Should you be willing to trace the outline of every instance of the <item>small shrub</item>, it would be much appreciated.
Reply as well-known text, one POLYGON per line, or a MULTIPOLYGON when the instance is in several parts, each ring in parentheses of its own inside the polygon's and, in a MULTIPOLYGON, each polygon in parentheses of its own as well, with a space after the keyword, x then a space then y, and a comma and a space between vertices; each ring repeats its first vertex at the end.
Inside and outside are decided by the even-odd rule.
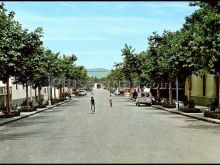
POLYGON ((195 104, 196 106, 194 99, 193 101, 192 99, 188 101, 188 108, 195 108, 195 104))
POLYGON ((20 114, 20 110, 12 110, 8 113, 4 113, 6 114, 0 116, 0 118, 9 118, 17 116, 21 115, 20 114))
POLYGON ((40 104, 35 107, 37 108, 46 108, 46 104, 40 104))
POLYGON ((209 106, 210 111, 215 111, 219 106, 218 98, 216 97, 212 97, 210 100, 209 104, 208 102, 208 108, 209 106))
POLYGON ((175 105, 173 100, 172 99, 172 103, 170 106, 169 101, 167 98, 163 98, 163 100, 162 98, 160 103, 163 107, 170 108, 175 108, 175 105))
POLYGON ((44 99, 42 97, 41 99, 37 101, 38 105, 43 105, 43 103, 44 99))
POLYGON ((199 108, 195 108, 183 107, 184 108, 180 108, 180 111, 187 113, 201 113, 201 110, 199 108))
POLYGON ((24 102, 21 103, 21 106, 26 106, 27 104, 27 100, 26 99, 22 101, 24 102))
POLYGON ((189 108, 195 108, 195 104, 196 105, 194 100, 193 99, 187 100, 189 99, 185 98, 183 103, 184 105, 184 107, 189 108))
POLYGON ((5 105, 1 105, 0 108, 3 113, 7 111, 7 109, 5 105))
POLYGON ((35 106, 30 107, 24 106, 26 107, 21 107, 20 111, 23 112, 30 112, 38 110, 37 109, 37 107, 35 106))
POLYGON ((203 114, 205 117, 208 117, 216 119, 220 119, 220 112, 206 111, 204 111, 203 114))

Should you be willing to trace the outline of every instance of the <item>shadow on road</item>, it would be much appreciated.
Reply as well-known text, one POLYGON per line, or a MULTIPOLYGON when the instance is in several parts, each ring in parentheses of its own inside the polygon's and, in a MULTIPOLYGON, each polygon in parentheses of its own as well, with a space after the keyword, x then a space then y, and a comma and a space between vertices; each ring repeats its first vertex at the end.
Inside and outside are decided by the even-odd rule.
MULTIPOLYGON (((186 126, 179 126, 182 128, 193 129, 197 129, 205 131, 215 133, 219 133, 220 135, 220 128, 219 124, 211 123, 208 124, 204 123, 205 124, 198 123, 198 121, 196 122, 192 122, 194 123, 189 124, 186 126)), ((191 122, 193 121, 189 121, 187 122, 191 122)))
POLYGON ((143 105, 145 104, 137 106, 138 107, 152 107, 149 105, 143 105))
POLYGON ((128 104, 130 105, 126 104, 122 106, 136 107, 135 103, 134 105, 128 104))
POLYGON ((15 122, 11 123, 10 122, 10 127, 23 127, 33 125, 43 124, 47 124, 50 123, 49 116, 31 116, 33 117, 22 119, 24 120, 19 120, 15 122))
POLYGON ((72 107, 72 105, 68 104, 63 104, 61 105, 59 106, 62 107, 64 106, 65 107, 72 107))
POLYGON ((14 133, 10 133, 4 134, 5 133, 0 133, 0 138, 1 136, 0 141, 3 141, 16 140, 23 139, 25 137, 30 136, 37 135, 38 137, 42 135, 39 134, 44 133, 46 132, 40 131, 35 132, 31 131, 32 132, 27 132, 17 133, 19 132, 14 133))

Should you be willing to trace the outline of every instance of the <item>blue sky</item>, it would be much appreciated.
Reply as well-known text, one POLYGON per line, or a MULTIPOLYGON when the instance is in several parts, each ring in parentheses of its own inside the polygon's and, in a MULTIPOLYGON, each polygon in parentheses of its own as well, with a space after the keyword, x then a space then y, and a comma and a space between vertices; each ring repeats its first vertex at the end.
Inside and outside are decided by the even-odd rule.
POLYGON ((148 44, 147 38, 151 35, 153 31, 157 31, 160 34, 165 30, 175 31, 180 29, 185 21, 185 17, 190 15, 198 8, 188 6, 188 1, 138 1, 118 1, 38 1, 32 2, 30 1, 10 1, 4 2, 7 10, 16 12, 15 19, 21 23, 23 27, 32 31, 38 27, 42 27, 44 31, 44 37, 42 38, 45 47, 51 49, 54 53, 58 52, 69 55, 74 54, 78 57, 77 64, 85 66, 87 68, 100 68, 111 69, 115 62, 122 62, 121 50, 126 43, 136 49, 136 53, 147 50, 148 44))

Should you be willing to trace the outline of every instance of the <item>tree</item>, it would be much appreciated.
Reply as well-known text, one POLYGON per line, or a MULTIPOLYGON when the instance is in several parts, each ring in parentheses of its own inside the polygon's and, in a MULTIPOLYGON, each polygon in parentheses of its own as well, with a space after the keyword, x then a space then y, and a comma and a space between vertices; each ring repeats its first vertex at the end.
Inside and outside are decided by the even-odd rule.
POLYGON ((60 99, 64 97, 64 92, 65 86, 64 82, 65 84, 65 79, 66 79, 70 78, 72 69, 73 69, 74 62, 77 60, 77 57, 73 54, 70 56, 63 55, 62 59, 61 57, 60 60, 59 66, 61 70, 60 78, 62 81, 62 83, 60 85, 60 99), (62 86, 63 88, 63 93, 62 90, 62 86))
POLYGON ((147 51, 143 51, 139 53, 137 57, 139 61, 140 69, 141 72, 140 73, 138 77, 138 81, 140 82, 140 86, 143 86, 150 81, 149 74, 148 75, 149 67, 149 62, 150 64, 149 57, 149 53, 148 55, 147 51))
POLYGON ((148 68, 148 73, 150 80, 157 84, 157 101, 160 102, 160 85, 161 81, 162 81, 167 78, 163 73, 163 67, 162 69, 159 62, 160 56, 160 54, 158 52, 159 47, 162 41, 162 37, 155 32, 153 32, 153 33, 148 39, 149 48, 148 48, 147 52, 149 59, 147 62, 148 68))
MULTIPOLYGON (((187 17, 182 29, 181 28, 182 35, 180 44, 185 53, 185 57, 187 62, 187 65, 190 69, 191 73, 198 75, 202 75, 207 73, 216 74, 218 75, 218 61, 220 58, 219 49, 220 51, 220 15, 219 11, 220 2, 215 0, 212 2, 191 2, 189 6, 196 6, 194 5, 200 6, 200 9, 196 10, 191 16, 187 17)), ((188 99, 190 98, 191 94, 190 95, 191 89, 191 85, 189 85, 189 92, 188 99)), ((189 84, 191 84, 190 81, 190 76, 189 79, 189 84)))
POLYGON ((14 17, 15 13, 11 11, 7 15, 7 11, 4 7, 4 6, 3 2, 0 6, 0 37, 1 35, 0 42, 0 70, 1 68, 0 79, 4 82, 2 83, 6 83, 7 92, 6 101, 6 113, 10 113, 11 108, 10 105, 10 99, 9 82, 9 78, 14 76, 15 75, 16 63, 17 60, 22 58, 21 54, 20 54, 19 50, 24 46, 22 42, 23 40, 23 36, 24 32, 21 26, 18 22, 14 20, 14 17))
POLYGON ((24 84, 22 85, 26 87, 26 95, 25 104, 27 109, 29 107, 28 92, 28 86, 31 85, 31 81, 35 75, 34 74, 34 70, 37 65, 38 61, 38 51, 39 47, 41 47, 43 43, 40 39, 41 36, 42 38, 42 28, 38 28, 32 32, 28 33, 27 29, 24 34, 23 44, 25 45, 18 51, 21 53, 22 58, 18 59, 16 63, 16 67, 15 69, 16 73, 15 75, 16 83, 19 83, 24 84))
POLYGON ((123 63, 122 67, 123 73, 125 77, 130 83, 130 88, 133 87, 134 84, 133 83, 134 78, 138 76, 137 75, 141 73, 141 71, 138 58, 137 59, 137 54, 134 53, 135 49, 132 49, 132 47, 127 45, 126 43, 125 46, 121 51, 122 51, 122 56, 124 57, 123 59, 123 63))
POLYGON ((103 81, 105 81, 108 83, 104 85, 108 85, 109 88, 110 84, 113 85, 112 83, 116 81, 118 85, 119 84, 124 80, 125 80, 123 70, 123 63, 115 63, 114 68, 115 69, 112 69, 110 73, 105 77, 103 81))

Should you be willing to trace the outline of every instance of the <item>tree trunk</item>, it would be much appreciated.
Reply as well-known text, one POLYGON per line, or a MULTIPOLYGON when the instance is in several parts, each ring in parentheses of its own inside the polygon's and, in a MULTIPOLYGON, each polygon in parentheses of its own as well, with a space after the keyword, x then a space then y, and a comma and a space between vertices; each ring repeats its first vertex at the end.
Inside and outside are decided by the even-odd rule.
POLYGON ((157 88, 157 101, 160 102, 160 83, 158 83, 157 88))
POLYGON ((56 96, 56 87, 54 85, 54 99, 56 100, 57 99, 56 96))
POLYGON ((59 97, 61 101, 62 97, 62 87, 61 85, 59 89, 60 90, 59 94, 60 92, 60 97, 59 97))
POLYGON ((38 104, 42 105, 41 92, 41 86, 38 86, 38 104))
POLYGON ((28 81, 26 79, 26 105, 24 105, 28 107, 29 103, 28 94, 28 81))
MULTIPOLYGON (((70 95, 71 94, 70 85, 68 81, 68 87, 67 85, 68 89, 68 94, 70 95)), ((85 88, 86 88, 86 87, 85 86, 85 88)))
POLYGON ((35 87, 35 102, 37 102, 36 97, 37 99, 37 91, 35 87))
POLYGON ((133 82, 130 78, 129 82, 130 84, 130 90, 133 86, 133 82))
POLYGON ((169 104, 171 107, 172 103, 172 83, 173 82, 169 81, 169 104))
POLYGON ((7 78, 6 87, 7 94, 6 95, 6 113, 10 113, 11 108, 10 105, 10 97, 9 84, 9 78, 7 78))
POLYGON ((188 78, 188 101, 189 101, 191 97, 192 85, 191 78, 191 74, 188 78))
POLYGON ((220 104, 220 76, 217 76, 217 80, 218 78, 217 83, 216 90, 218 88, 217 92, 219 93, 216 94, 219 101, 219 106, 220 104))

